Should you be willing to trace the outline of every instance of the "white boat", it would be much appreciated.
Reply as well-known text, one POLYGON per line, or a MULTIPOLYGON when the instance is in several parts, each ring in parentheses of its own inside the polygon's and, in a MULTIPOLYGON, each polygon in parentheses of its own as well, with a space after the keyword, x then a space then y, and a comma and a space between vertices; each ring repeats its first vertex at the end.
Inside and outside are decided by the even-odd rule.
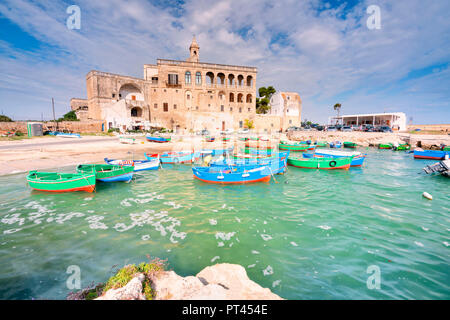
POLYGON ((151 160, 120 160, 104 158, 104 161, 108 164, 126 166, 134 166, 134 172, 149 170, 156 170, 159 168, 160 164, 160 160, 159 156, 151 160))
POLYGON ((132 137, 125 137, 121 136, 119 137, 119 141, 120 143, 129 144, 134 144, 136 143, 136 139, 132 137))
POLYGON ((348 151, 330 150, 316 149, 315 154, 318 155, 326 155, 338 157, 342 157, 359 156, 363 153, 355 151, 348 151))

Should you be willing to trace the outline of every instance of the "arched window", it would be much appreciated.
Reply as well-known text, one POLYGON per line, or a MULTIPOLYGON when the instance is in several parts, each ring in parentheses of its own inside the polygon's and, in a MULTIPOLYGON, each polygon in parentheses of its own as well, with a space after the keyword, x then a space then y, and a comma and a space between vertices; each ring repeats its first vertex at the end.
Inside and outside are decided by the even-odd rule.
POLYGON ((229 102, 234 102, 234 94, 232 93, 230 93, 229 98, 229 102))
POLYGON ((131 109, 131 117, 142 117, 142 109, 138 107, 135 107, 131 109))
POLYGON ((243 94, 241 93, 239 93, 237 97, 237 101, 238 103, 242 103, 243 101, 243 94))
POLYGON ((185 84, 191 84, 191 75, 190 71, 187 71, 185 74, 185 84))
POLYGON ((196 83, 197 85, 201 85, 202 83, 202 77, 201 72, 196 72, 196 83))
POLYGON ((252 95, 250 94, 248 94, 246 98, 246 102, 248 103, 252 103, 252 95))

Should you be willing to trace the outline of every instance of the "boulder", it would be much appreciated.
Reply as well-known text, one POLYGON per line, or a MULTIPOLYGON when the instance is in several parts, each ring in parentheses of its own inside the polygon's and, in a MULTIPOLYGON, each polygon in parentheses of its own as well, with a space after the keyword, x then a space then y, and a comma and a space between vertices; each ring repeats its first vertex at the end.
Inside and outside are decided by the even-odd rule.
POLYGON ((142 274, 138 274, 122 288, 108 290, 106 293, 95 299, 98 300, 145 300, 144 294, 142 293, 143 289, 142 283, 145 279, 145 276, 142 274))

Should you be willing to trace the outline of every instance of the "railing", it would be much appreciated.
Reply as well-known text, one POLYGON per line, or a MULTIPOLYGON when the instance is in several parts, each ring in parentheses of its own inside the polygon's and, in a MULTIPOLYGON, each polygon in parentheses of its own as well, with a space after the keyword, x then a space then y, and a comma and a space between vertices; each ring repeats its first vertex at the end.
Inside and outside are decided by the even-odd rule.
POLYGON ((177 88, 181 88, 181 83, 170 83, 167 81, 165 82, 166 86, 166 87, 177 88))
POLYGON ((180 66, 186 66, 199 67, 197 66, 209 68, 224 69, 238 71, 244 71, 257 72, 257 68, 255 67, 231 65, 218 64, 201 62, 192 62, 176 60, 162 59, 157 59, 157 64, 159 65, 164 64, 180 66))

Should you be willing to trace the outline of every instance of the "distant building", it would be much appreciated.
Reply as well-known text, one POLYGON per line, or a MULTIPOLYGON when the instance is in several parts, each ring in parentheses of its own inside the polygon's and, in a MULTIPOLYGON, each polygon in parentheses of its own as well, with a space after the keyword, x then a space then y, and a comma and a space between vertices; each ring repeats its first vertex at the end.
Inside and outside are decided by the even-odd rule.
POLYGON ((300 97, 298 93, 294 92, 277 92, 271 97, 270 104, 270 110, 268 115, 281 117, 281 128, 284 130, 291 126, 301 126, 301 120, 302 102, 300 97))
POLYGON ((407 121, 406 114, 402 112, 398 112, 394 113, 384 113, 368 114, 348 115, 344 115, 337 117, 329 117, 329 124, 355 125, 370 124, 375 126, 382 125, 386 125, 390 127, 395 130, 404 131, 407 129, 407 121))

